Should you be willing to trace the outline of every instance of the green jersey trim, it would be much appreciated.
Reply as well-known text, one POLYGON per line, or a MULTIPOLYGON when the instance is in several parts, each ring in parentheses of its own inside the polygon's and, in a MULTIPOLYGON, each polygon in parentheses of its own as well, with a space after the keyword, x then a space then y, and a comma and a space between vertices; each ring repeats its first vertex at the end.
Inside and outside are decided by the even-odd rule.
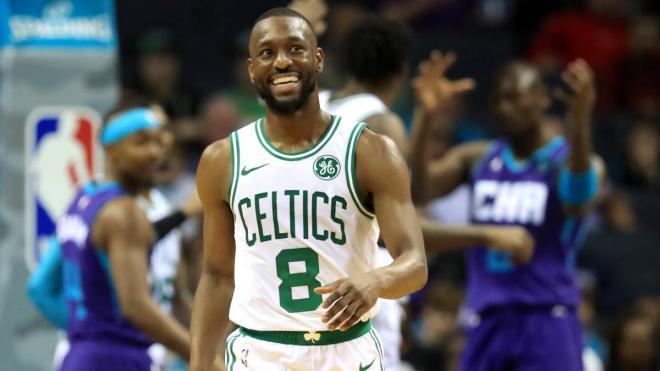
POLYGON ((372 328, 371 320, 364 322, 359 322, 346 331, 334 330, 336 331, 312 331, 308 332, 300 331, 258 331, 240 327, 240 333, 256 339, 282 344, 310 346, 320 346, 340 343, 356 339, 368 333, 372 328))
POLYGON ((373 212, 369 211, 367 207, 363 204, 360 198, 361 193, 355 176, 355 165, 357 144, 360 135, 365 126, 365 124, 361 122, 353 129, 349 138, 349 143, 346 154, 345 165, 347 184, 352 198, 359 211, 368 218, 372 219, 376 216, 373 212))
POLYGON ((264 132, 263 126, 265 122, 263 118, 259 119, 255 125, 256 134, 259 142, 265 150, 276 158, 289 161, 301 160, 312 156, 321 150, 330 140, 337 129, 341 120, 338 116, 333 115, 325 131, 317 143, 306 149, 298 152, 286 152, 280 150, 270 143, 264 132))
POLYGON ((228 190, 229 202, 231 208, 233 209, 234 200, 240 173, 240 150, 239 137, 237 132, 233 132, 230 136, 230 143, 232 159, 232 170, 230 182, 230 186, 228 190))

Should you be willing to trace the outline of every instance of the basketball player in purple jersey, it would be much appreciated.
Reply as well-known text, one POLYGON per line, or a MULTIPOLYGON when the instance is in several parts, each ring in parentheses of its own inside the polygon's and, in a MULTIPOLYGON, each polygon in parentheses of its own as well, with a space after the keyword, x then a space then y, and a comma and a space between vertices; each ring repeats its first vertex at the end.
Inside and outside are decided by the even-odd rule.
POLYGON ((425 163, 423 156, 426 151, 429 123, 440 110, 444 100, 453 93, 443 73, 455 59, 454 55, 434 52, 430 60, 422 65, 414 86, 424 114, 415 124, 413 170, 417 195, 423 200, 446 194, 465 181, 471 186, 471 220, 476 225, 521 225, 534 237, 535 249, 531 261, 521 264, 515 252, 495 249, 491 246, 476 246, 466 250, 469 279, 467 289, 467 317, 468 337, 461 363, 462 371, 582 371, 582 348, 581 330, 576 311, 579 299, 573 268, 576 249, 584 235, 584 224, 580 216, 596 195, 604 170, 602 162, 592 154, 590 127, 595 95, 593 72, 583 60, 577 60, 569 64, 562 77, 572 93, 558 92, 557 96, 567 105, 567 140, 560 136, 553 137, 542 130, 542 121, 551 101, 536 69, 524 63, 512 63, 503 68, 497 77, 492 93, 493 109, 504 134, 503 138, 494 141, 469 143, 452 149, 440 161, 425 163))
POLYGON ((102 130, 101 139, 106 155, 106 180, 102 183, 90 183, 80 190, 66 213, 57 223, 57 237, 62 247, 64 274, 64 291, 69 309, 67 334, 72 346, 61 367, 62 371, 112 370, 143 371, 153 370, 147 350, 152 341, 160 342, 186 359, 189 357, 189 333, 171 317, 165 314, 152 299, 148 282, 148 268, 149 250, 154 241, 153 229, 145 214, 136 202, 136 196, 148 193, 152 186, 155 173, 163 155, 161 122, 149 109, 133 109, 111 119, 102 130))

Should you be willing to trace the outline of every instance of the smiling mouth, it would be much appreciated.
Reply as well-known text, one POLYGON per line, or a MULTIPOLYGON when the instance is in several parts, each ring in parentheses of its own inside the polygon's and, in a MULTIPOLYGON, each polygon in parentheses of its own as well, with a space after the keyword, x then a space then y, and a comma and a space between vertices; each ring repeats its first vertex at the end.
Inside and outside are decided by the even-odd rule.
POLYGON ((298 75, 287 75, 283 76, 280 76, 276 77, 271 80, 271 84, 274 85, 278 86, 279 85, 294 84, 300 81, 300 79, 298 75))

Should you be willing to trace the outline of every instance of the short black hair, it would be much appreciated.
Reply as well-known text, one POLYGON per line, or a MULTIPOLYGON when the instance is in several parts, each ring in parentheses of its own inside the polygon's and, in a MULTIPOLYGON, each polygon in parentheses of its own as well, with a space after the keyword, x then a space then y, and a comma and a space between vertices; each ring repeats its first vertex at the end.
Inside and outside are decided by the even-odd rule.
POLYGON ((255 26, 260 22, 265 19, 273 17, 285 17, 298 18, 303 20, 307 24, 314 35, 316 35, 314 28, 310 21, 302 14, 294 10, 284 7, 277 7, 266 11, 259 16, 253 24, 250 32, 249 41, 255 26))
POLYGON ((366 15, 353 26, 344 36, 340 45, 340 61, 342 70, 350 77, 354 78, 358 81, 370 85, 380 85, 387 82, 394 75, 402 73, 411 56, 413 41, 412 31, 405 24, 374 15, 366 15))

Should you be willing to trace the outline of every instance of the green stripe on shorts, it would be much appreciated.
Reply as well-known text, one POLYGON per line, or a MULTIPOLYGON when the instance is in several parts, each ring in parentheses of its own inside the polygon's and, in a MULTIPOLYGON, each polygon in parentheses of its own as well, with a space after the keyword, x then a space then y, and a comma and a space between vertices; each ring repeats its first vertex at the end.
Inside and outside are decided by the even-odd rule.
POLYGON ((374 342, 376 348, 379 355, 379 359, 380 369, 382 371, 384 370, 383 361, 384 363, 384 358, 380 342, 377 336, 373 330, 372 329, 369 333, 369 334, 374 342))
POLYGON ((227 343, 225 351, 225 365, 229 370, 229 368, 231 364, 232 366, 235 361, 235 355, 232 348, 235 341, 239 336, 240 338, 240 334, 236 333, 238 334, 233 334, 227 339, 227 343))

